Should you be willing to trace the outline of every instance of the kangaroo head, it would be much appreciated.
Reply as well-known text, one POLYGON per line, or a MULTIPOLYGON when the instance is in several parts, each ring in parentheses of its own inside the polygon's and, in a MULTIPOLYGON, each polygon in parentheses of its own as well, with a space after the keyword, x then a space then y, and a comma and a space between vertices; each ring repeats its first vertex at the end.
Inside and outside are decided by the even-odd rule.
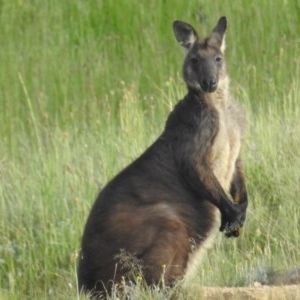
POLYGON ((190 25, 182 21, 174 21, 173 28, 175 36, 180 45, 186 50, 186 55, 183 67, 183 76, 188 88, 194 90, 206 93, 212 93, 217 89, 219 82, 225 76, 225 64, 223 60, 223 56, 225 48, 225 44, 224 37, 227 25, 226 17, 221 17, 213 30, 207 37, 203 39, 199 37, 195 29, 190 25))

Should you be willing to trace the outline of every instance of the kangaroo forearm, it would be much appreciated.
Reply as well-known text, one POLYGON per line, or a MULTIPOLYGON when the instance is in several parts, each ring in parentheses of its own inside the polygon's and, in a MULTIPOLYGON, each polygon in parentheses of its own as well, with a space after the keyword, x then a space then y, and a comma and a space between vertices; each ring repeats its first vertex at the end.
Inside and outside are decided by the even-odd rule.
POLYGON ((207 200, 209 201, 217 207, 218 207, 221 213, 224 214, 229 214, 233 211, 235 210, 234 205, 232 201, 226 193, 215 176, 213 175, 215 174, 210 174, 203 178, 203 182, 206 190, 208 191, 208 195, 207 200))
POLYGON ((230 193, 232 197, 234 203, 237 204, 247 203, 248 201, 247 191, 244 182, 233 182, 231 186, 230 193))
POLYGON ((217 207, 218 207, 221 213, 226 215, 230 213, 235 210, 233 202, 229 198, 221 186, 217 179, 211 171, 207 169, 201 168, 200 172, 191 167, 185 166, 184 176, 187 183, 197 195, 200 198, 202 198, 210 202, 217 207), (198 173, 201 173, 200 177, 198 173))
POLYGON ((247 204, 248 202, 247 190, 246 188, 244 171, 242 163, 240 159, 238 159, 236 163, 235 173, 231 184, 230 193, 233 199, 233 202, 237 204, 247 204))

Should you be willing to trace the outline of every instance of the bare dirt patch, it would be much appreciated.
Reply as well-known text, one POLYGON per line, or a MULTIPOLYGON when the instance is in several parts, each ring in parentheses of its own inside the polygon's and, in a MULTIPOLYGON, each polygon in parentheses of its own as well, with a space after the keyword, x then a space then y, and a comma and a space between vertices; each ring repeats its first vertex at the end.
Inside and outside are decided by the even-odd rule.
POLYGON ((216 287, 209 287, 203 288, 203 294, 205 299, 210 300, 267 300, 272 299, 277 300, 300 300, 300 285, 293 285, 273 286, 259 285, 261 286, 243 287, 235 287, 237 288, 227 287, 222 288, 216 287))

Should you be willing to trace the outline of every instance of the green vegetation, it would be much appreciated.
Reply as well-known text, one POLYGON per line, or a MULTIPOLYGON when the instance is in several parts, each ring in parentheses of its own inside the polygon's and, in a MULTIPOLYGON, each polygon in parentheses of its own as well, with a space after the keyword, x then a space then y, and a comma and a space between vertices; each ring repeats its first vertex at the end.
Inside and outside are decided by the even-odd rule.
MULTIPOLYGON (((300 19, 300 3, 296 0, 274 2, 270 1, 229 1, 179 0, 167 1, 59 0, 45 1, 0 0, 0 299, 85 299, 76 293, 76 263, 83 226, 99 188, 147 147, 160 133, 169 112, 177 101, 184 96, 185 88, 180 75, 182 54, 173 36, 171 26, 173 19, 183 19, 195 25, 205 35, 222 15, 227 15, 229 23, 227 38, 227 62, 232 84, 232 91, 247 112, 248 128, 244 151, 250 204, 247 222, 242 236, 236 240, 220 237, 201 265, 197 286, 186 291, 192 300, 200 285, 221 286, 247 285, 255 280, 263 280, 269 270, 286 270, 300 264, 300 209, 298 196, 300 192, 300 107, 300 41, 299 37, 300 19)), ((165 299, 172 291, 151 291, 138 286, 133 293, 137 299, 165 299)))

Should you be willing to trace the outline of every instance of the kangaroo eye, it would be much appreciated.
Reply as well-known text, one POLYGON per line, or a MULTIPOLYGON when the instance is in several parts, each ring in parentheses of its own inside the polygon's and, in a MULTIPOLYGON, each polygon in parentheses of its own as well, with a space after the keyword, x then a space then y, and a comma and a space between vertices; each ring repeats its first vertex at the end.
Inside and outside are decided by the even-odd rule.
POLYGON ((222 60, 222 56, 218 55, 216 56, 215 57, 215 61, 217 62, 221 62, 222 60))
POLYGON ((192 57, 190 61, 191 61, 191 63, 195 65, 198 64, 199 60, 197 57, 192 57))

